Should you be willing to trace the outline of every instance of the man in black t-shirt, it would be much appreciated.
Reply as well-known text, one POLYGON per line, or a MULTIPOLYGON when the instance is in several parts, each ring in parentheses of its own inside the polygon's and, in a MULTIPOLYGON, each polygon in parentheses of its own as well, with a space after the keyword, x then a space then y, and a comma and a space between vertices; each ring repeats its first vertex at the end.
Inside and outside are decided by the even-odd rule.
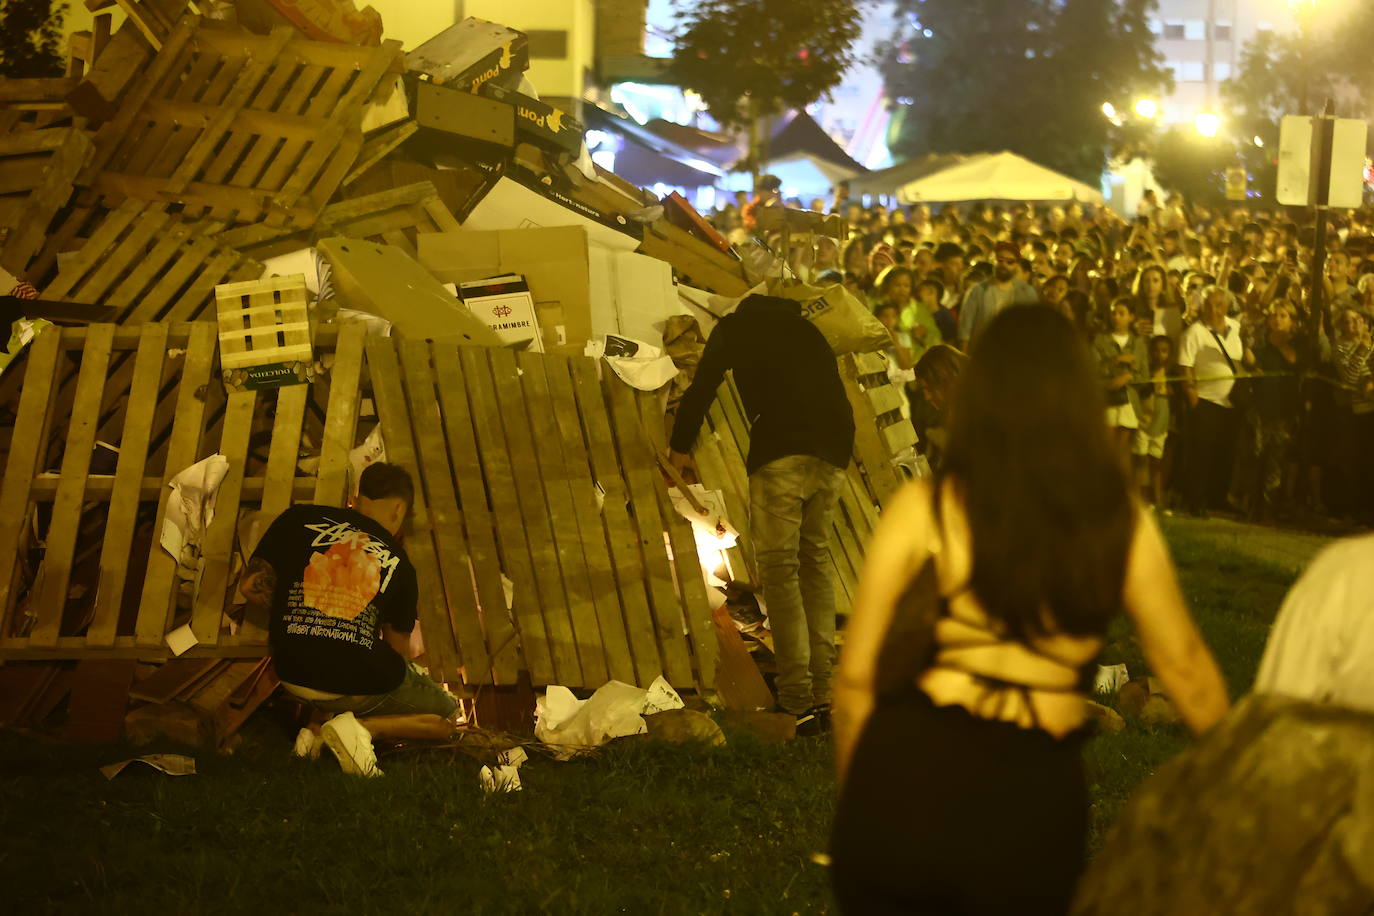
MULTIPOLYGON (((352 509, 302 504, 284 511, 264 534, 248 564, 239 589, 250 603, 266 609, 274 665, 286 691, 311 706, 334 714, 357 714, 368 733, 405 737, 449 737, 457 700, 409 661, 409 635, 415 627, 418 595, 415 572, 397 537, 414 497, 413 481, 402 467, 378 462, 363 470, 352 509)), ((351 715, 330 720, 321 732, 331 748, 349 742, 337 734, 341 729, 358 737, 351 715)))

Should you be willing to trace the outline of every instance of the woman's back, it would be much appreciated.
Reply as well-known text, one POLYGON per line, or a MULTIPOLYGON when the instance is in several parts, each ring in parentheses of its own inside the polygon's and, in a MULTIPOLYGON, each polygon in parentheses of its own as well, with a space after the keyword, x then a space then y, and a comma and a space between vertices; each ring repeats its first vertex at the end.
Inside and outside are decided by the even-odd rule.
POLYGON ((1088 674, 1104 642, 1101 637, 1054 632, 1051 610, 1048 632, 1019 639, 1007 636, 968 586, 972 570, 973 552, 968 520, 953 486, 939 486, 931 501, 939 500, 931 536, 925 546, 933 558, 940 595, 944 597, 942 613, 935 625, 933 661, 917 683, 937 706, 959 705, 980 718, 1009 722, 1024 728, 1040 728, 1059 738, 1082 726, 1086 714, 1085 695, 1088 674))

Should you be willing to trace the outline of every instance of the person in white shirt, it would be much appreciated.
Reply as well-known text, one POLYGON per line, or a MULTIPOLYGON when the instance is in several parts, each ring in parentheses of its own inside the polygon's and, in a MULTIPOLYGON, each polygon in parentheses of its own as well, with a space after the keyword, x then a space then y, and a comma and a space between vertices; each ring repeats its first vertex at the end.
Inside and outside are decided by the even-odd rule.
POLYGON ((1335 542, 1321 551, 1286 596, 1267 642, 1254 687, 1256 693, 1268 693, 1374 713, 1374 534, 1335 542))
POLYGON ((1233 296, 1222 287, 1212 286, 1202 291, 1200 320, 1191 325, 1181 336, 1178 361, 1185 380, 1183 386, 1190 407, 1187 420, 1188 459, 1182 488, 1187 512, 1205 518, 1213 498, 1226 498, 1237 430, 1237 412, 1230 399, 1235 385, 1234 374, 1244 361, 1244 349, 1239 322, 1228 315, 1233 303, 1233 296))

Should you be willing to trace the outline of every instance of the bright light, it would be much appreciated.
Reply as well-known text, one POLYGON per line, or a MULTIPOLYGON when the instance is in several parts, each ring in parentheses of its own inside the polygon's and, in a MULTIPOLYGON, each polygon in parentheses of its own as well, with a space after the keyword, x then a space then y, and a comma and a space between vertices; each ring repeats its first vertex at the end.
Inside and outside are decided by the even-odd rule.
POLYGON ((1149 120, 1155 119, 1159 112, 1158 105, 1153 99, 1143 98, 1137 101, 1135 105, 1135 113, 1140 117, 1149 120))
POLYGON ((1115 119, 1117 115, 1116 109, 1112 103, 1108 102, 1104 102, 1101 107, 1102 113, 1109 119, 1115 119))
POLYGON ((1253 139, 1254 145, 1259 148, 1263 148, 1265 144, 1261 136, 1256 135, 1253 139))
POLYGON ((1216 114, 1208 112, 1204 112, 1197 115, 1195 119, 1195 126, 1199 134, 1204 137, 1211 138, 1216 136, 1220 128, 1221 124, 1220 118, 1216 114))

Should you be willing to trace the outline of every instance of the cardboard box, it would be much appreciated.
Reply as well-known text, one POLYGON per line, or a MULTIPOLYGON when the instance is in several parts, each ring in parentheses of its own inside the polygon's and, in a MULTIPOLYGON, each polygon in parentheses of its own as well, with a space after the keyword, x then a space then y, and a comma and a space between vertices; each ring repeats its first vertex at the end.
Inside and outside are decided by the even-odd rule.
POLYGON ((515 111, 510 106, 493 100, 426 81, 419 81, 414 84, 416 121, 420 128, 441 131, 446 134, 472 141, 508 149, 515 146, 515 111))
POLYGON ((457 284, 458 296, 471 313, 485 323, 508 345, 528 345, 528 350, 543 352, 542 341, 536 315, 535 305, 526 279, 517 273, 457 284))
POLYGON ((497 334, 471 314, 437 279, 399 248, 355 239, 337 237, 320 240, 317 248, 330 262, 337 297, 349 308, 377 316, 391 322, 394 331, 403 336, 460 344, 500 347, 503 343, 497 334))
POLYGON ((427 74, 437 83, 473 92, 493 80, 516 80, 529 67, 528 38, 523 32, 470 16, 434 36, 406 55, 406 66, 408 70, 427 74))
POLYGON ((583 143, 584 129, 580 121, 564 110, 532 97, 489 82, 482 86, 480 91, 482 95, 509 105, 514 109, 517 133, 540 145, 576 156, 580 151, 583 143))
POLYGON ((512 166, 462 222, 464 228, 484 231, 574 226, 583 228, 595 243, 620 250, 633 250, 638 247, 642 233, 640 226, 617 214, 609 214, 574 199, 554 186, 541 184, 522 169, 512 166))
POLYGON ((501 274, 521 274, 527 279, 546 353, 581 354, 587 342, 610 333, 653 342, 661 340, 661 324, 669 315, 689 313, 677 298, 670 266, 653 258, 594 244, 583 226, 489 231, 463 231, 452 233, 422 233, 416 238, 420 263, 441 281, 460 284, 501 274))
POLYGON ((592 335, 590 295, 591 283, 591 247, 586 229, 576 226, 559 227, 418 234, 417 243, 419 262, 439 281, 459 284, 503 274, 519 274, 525 277, 532 297, 545 352, 579 355, 592 335))

